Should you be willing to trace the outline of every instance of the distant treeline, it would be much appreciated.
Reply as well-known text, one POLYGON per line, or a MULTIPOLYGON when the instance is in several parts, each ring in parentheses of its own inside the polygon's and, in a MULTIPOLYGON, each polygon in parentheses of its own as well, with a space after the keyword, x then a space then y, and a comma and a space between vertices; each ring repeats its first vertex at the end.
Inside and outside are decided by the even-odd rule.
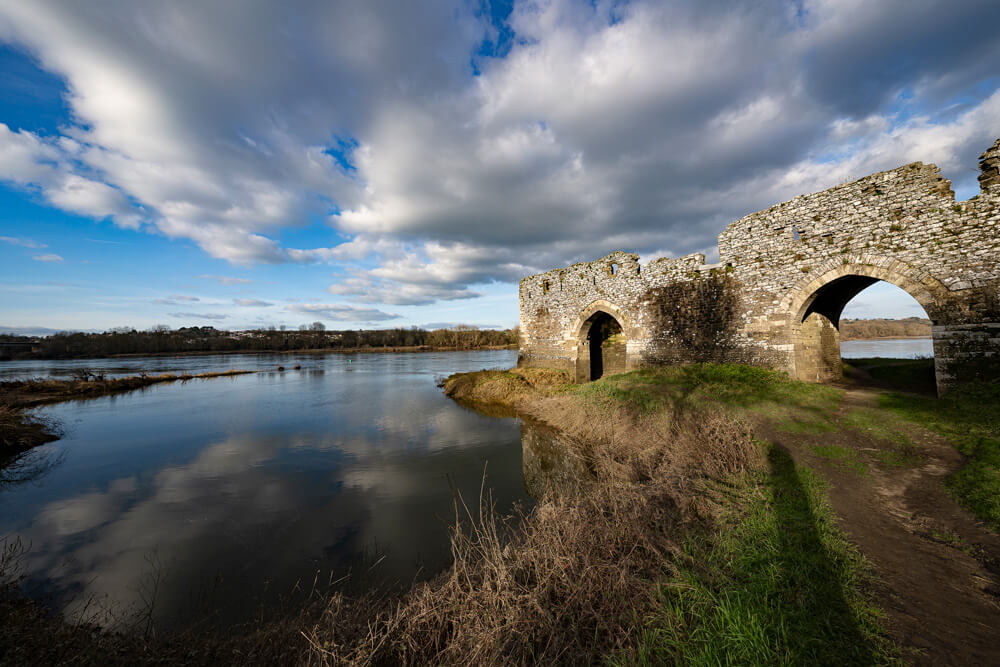
POLYGON ((173 329, 161 325, 145 331, 130 329, 116 329, 100 333, 60 333, 43 337, 0 335, 0 359, 58 359, 99 357, 127 354, 257 351, 284 351, 314 349, 351 349, 415 347, 470 349, 517 345, 517 330, 490 330, 467 326, 430 330, 415 328, 327 331, 320 322, 298 330, 268 329, 237 331, 218 330, 211 326, 173 329))
POLYGON ((923 318, 912 317, 903 319, 863 319, 859 320, 845 319, 840 321, 840 340, 891 338, 931 337, 931 320, 923 318))

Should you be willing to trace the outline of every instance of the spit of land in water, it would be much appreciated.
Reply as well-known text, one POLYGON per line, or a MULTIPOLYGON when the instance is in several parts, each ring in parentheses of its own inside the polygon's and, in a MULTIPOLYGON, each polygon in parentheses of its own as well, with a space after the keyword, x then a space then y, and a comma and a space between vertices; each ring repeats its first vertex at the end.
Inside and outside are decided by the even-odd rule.
POLYGON ((558 434, 558 446, 530 449, 532 478, 544 480, 533 508, 508 519, 485 499, 464 498, 451 540, 452 564, 436 577, 399 594, 373 598, 328 590, 275 617, 215 633, 196 629, 164 636, 134 628, 114 633, 48 616, 41 605, 8 594, 1 603, 0 662, 68 662, 86 655, 106 664, 169 663, 431 664, 665 664, 996 664, 1000 659, 996 637, 1000 614, 1000 386, 988 383, 934 398, 932 361, 865 359, 845 363, 845 381, 835 386, 800 383, 778 373, 747 366, 700 364, 636 371, 576 386, 560 371, 536 369, 458 373, 443 383, 447 395, 473 409, 538 421, 558 434))

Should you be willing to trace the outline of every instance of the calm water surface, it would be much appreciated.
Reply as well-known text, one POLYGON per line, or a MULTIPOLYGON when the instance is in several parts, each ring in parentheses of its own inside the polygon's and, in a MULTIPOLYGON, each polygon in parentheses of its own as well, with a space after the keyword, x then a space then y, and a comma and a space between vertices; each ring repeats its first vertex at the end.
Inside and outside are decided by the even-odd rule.
POLYGON ((841 342, 841 358, 868 358, 873 357, 896 358, 910 358, 933 357, 933 347, 931 338, 922 339, 891 339, 869 340, 854 340, 841 342))
MULTIPOLYGON (((449 565, 448 534, 456 491, 477 507, 483 476, 500 512, 531 501, 523 485, 521 423, 479 414, 451 402, 435 385, 434 378, 458 371, 515 365, 516 351, 403 354, 325 355, 244 355, 87 361, 85 366, 122 374, 143 370, 195 371, 302 365, 302 369, 156 386, 129 394, 45 407, 37 412, 62 424, 65 438, 30 452, 21 463, 21 481, 0 478, 0 533, 29 547, 23 561, 26 593, 47 598, 69 614, 85 612, 96 619, 142 613, 153 599, 154 619, 164 628, 192 618, 192 609, 216 610, 220 624, 245 620, 300 582, 308 589, 317 577, 323 583, 351 572, 357 585, 399 585, 432 575, 449 565)), ((9 362, 0 364, 0 376, 60 375, 77 362, 9 362)))

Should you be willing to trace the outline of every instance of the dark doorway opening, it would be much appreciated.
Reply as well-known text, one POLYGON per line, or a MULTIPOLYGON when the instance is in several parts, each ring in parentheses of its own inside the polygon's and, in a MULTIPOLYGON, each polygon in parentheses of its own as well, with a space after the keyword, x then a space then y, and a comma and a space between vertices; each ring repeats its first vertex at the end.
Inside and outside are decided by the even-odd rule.
POLYGON ((590 370, 589 377, 591 381, 598 379, 608 372, 622 372, 625 367, 625 341, 621 326, 612 316, 600 311, 592 322, 588 335, 588 343, 590 359, 590 370))

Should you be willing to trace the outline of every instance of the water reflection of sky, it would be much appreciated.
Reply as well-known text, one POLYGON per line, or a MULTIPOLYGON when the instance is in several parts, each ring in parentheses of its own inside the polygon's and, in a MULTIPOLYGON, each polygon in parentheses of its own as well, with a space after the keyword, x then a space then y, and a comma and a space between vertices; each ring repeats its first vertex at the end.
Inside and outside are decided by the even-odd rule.
POLYGON ((927 338, 919 339, 889 339, 867 340, 854 340, 841 342, 841 356, 846 359, 879 357, 886 358, 918 358, 925 357, 930 358, 934 356, 932 340, 927 338))
POLYGON ((442 569, 449 561, 447 536, 455 489, 476 504, 484 470, 500 510, 529 501, 522 486, 520 427, 515 420, 491 419, 450 402, 433 383, 433 377, 460 370, 513 365, 515 352, 500 352, 309 357, 303 370, 158 386, 135 394, 53 406, 41 412, 62 422, 67 437, 38 450, 36 455, 62 458, 41 480, 0 489, 0 533, 19 536, 31 547, 24 562, 29 593, 50 595, 69 610, 140 609, 156 590, 156 617, 166 624, 184 616, 194 601, 216 608, 225 599, 220 618, 234 621, 252 615, 257 601, 291 590, 298 580, 310 585, 318 572, 323 581, 351 570, 366 583, 406 582, 442 569))

